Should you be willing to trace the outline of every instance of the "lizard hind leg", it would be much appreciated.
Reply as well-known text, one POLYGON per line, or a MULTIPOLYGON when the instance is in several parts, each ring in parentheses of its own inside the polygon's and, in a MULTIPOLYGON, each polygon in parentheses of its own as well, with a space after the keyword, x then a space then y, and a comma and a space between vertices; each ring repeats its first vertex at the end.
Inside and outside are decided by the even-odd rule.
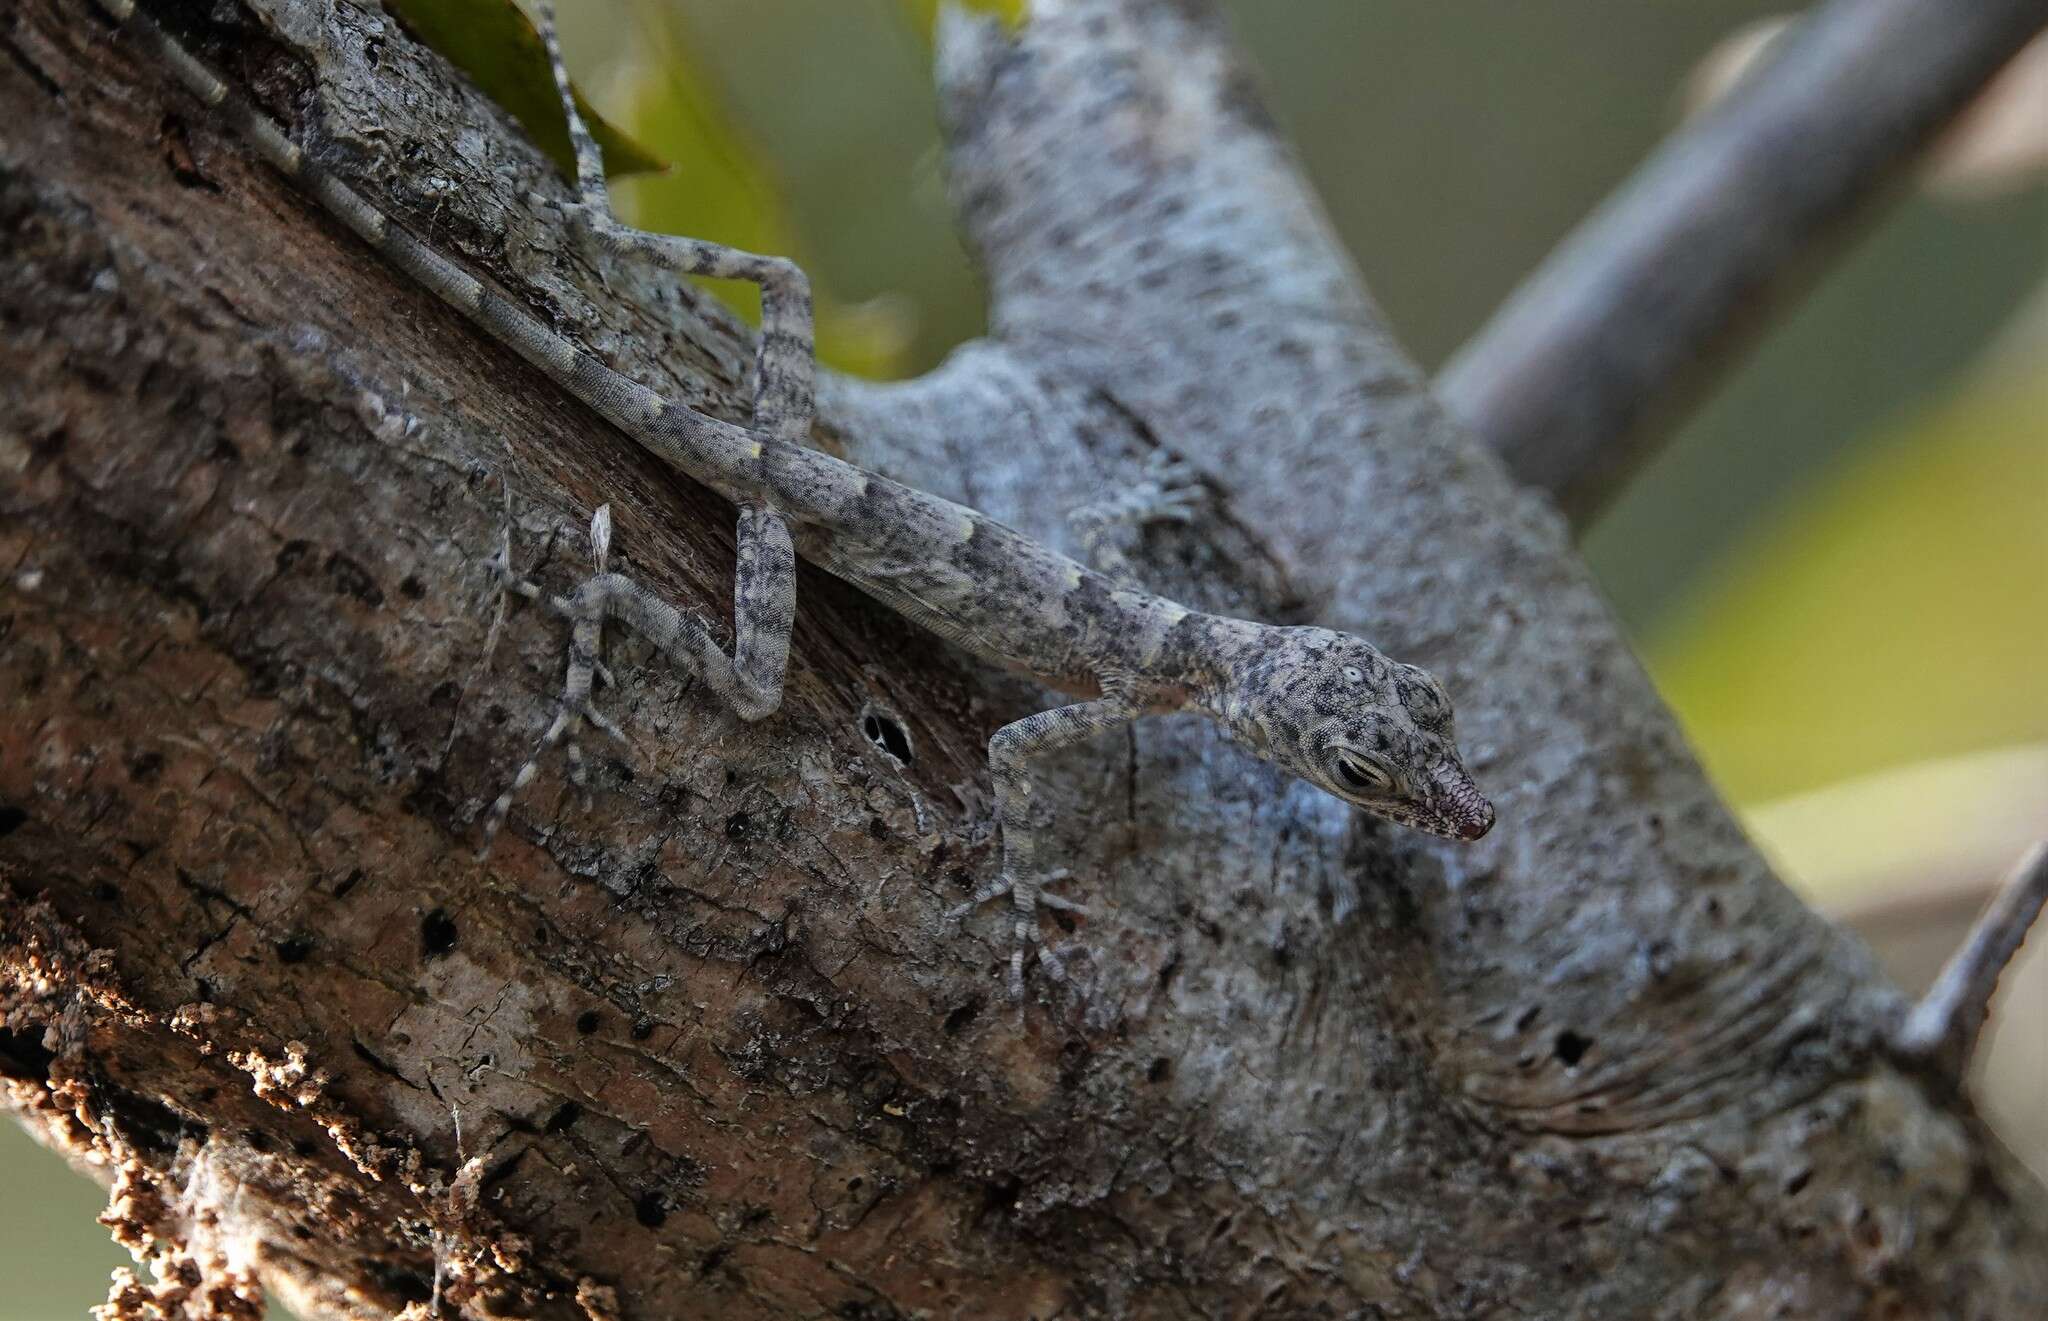
POLYGON ((575 151, 581 204, 573 213, 578 232, 600 248, 682 274, 743 280, 760 286, 762 318, 752 375, 752 429, 799 444, 808 439, 814 411, 814 339, 812 301, 807 275, 788 258, 757 254, 698 239, 651 233, 620 224, 612 213, 600 149, 577 108, 559 48, 551 4, 543 0, 535 6, 537 22, 553 71, 575 151))
POLYGON ((1139 479, 1119 494, 1073 509, 1066 520, 1078 535, 1084 556, 1092 567, 1125 583, 1134 580, 1133 568, 1123 542, 1145 526, 1156 523, 1188 523, 1201 508, 1208 492, 1198 469, 1164 449, 1156 449, 1148 456, 1139 479))
MULTIPOLYGON (((573 736, 585 723, 624 743, 623 731, 597 708, 592 695, 594 680, 603 672, 599 656, 604 622, 616 619, 652 643, 674 668, 694 677, 744 720, 761 720, 778 708, 781 700, 795 600, 794 549, 786 522, 774 512, 754 505, 740 507, 735 595, 735 644, 730 656, 720 647, 709 622, 700 612, 680 610, 627 576, 609 569, 610 510, 601 505, 591 525, 598 570, 567 597, 551 598, 549 608, 571 620, 571 642, 563 692, 555 716, 534 751, 486 813, 479 858, 488 853, 519 792, 532 783, 546 754, 563 744, 572 784, 588 794, 583 759, 573 736)), ((501 582, 510 577, 508 569, 500 568, 501 582)), ((526 596, 517 585, 506 589, 526 596)))

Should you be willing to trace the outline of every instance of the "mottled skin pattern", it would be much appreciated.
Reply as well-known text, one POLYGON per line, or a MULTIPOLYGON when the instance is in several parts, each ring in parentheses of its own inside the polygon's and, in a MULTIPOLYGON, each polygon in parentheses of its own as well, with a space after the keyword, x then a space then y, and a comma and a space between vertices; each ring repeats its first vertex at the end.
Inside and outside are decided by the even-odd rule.
MULTIPOLYGON (((615 618, 647 637, 679 668, 697 676, 744 720, 759 720, 779 708, 795 601, 794 557, 799 553, 951 643, 1084 700, 1005 724, 990 740, 989 758, 1004 846, 1003 870, 951 916, 1007 894, 1015 919, 1009 990, 1021 997, 1025 950, 1036 941, 1038 906, 1080 911, 1080 904, 1040 889, 1050 874, 1035 855, 1032 764, 1050 752, 1094 737, 1145 714, 1198 710, 1219 721, 1239 745, 1356 807, 1436 835, 1475 840, 1492 827, 1494 811, 1464 769, 1455 745, 1451 706, 1437 680, 1351 636, 1315 627, 1278 627, 1195 612, 1071 560, 978 513, 805 448, 812 415, 811 303, 804 273, 787 260, 628 229, 612 220, 598 148, 574 110, 546 6, 540 24, 567 107, 582 200, 574 219, 588 242, 681 272, 751 280, 763 288, 763 324, 754 376, 752 428, 741 428, 677 406, 610 370, 403 230, 292 144, 275 124, 125 0, 101 0, 197 95, 401 272, 423 284, 664 460, 740 505, 734 648, 728 656, 703 615, 677 609, 606 566, 610 518, 602 509, 592 527, 598 571, 569 596, 549 601, 573 626, 563 705, 534 754, 486 815, 485 847, 547 752, 584 722, 618 733, 592 702, 602 623, 615 618)), ((494 566, 508 589, 538 598, 501 553, 494 566)), ((571 774, 581 782, 581 761, 570 743, 571 774)))

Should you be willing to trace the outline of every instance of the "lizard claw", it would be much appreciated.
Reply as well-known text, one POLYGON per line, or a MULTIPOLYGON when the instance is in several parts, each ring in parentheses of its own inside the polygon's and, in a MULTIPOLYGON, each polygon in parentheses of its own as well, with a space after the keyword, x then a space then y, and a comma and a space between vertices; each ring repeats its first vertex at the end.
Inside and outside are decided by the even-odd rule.
POLYGON ((1066 971, 1063 961, 1051 945, 1043 940, 1032 916, 1020 916, 1014 926, 1012 948, 1006 981, 1012 1003, 1021 1003, 1024 998, 1024 964, 1027 951, 1036 948, 1039 966, 1054 980, 1066 981, 1066 971))
POLYGON ((949 923, 957 923, 984 903, 1010 893, 1012 888, 1007 876, 1001 877, 978 890, 967 900, 947 910, 943 919, 949 923))
POLYGON ((587 694, 580 697, 565 698, 532 756, 523 764, 511 783, 492 803, 486 814, 482 840, 476 856, 480 860, 487 856, 497 835, 506 821, 515 798, 537 775, 542 757, 558 743, 563 744, 570 782, 578 791, 586 811, 592 807, 585 760, 574 736, 578 725, 586 723, 624 746, 629 742, 619 725, 601 712, 587 694))
POLYGON ((1143 477, 1132 493, 1141 502, 1138 518, 1141 522, 1160 521, 1182 523, 1190 521, 1199 510, 1204 494, 1204 484, 1201 472, 1194 465, 1164 449, 1155 449, 1145 462, 1143 477))
POLYGON ((1064 959, 1041 935, 1037 919, 1040 908, 1078 914, 1088 913, 1086 905, 1066 897, 1042 892, 1041 884, 1066 877, 1071 873, 1061 869, 1029 882, 1017 883, 1006 872, 985 884, 968 899, 946 911, 945 921, 956 923, 986 902, 1009 895, 1014 918, 1006 984, 1013 1003, 1024 999, 1024 970, 1027 953, 1035 948, 1039 965, 1054 980, 1067 980, 1064 959))

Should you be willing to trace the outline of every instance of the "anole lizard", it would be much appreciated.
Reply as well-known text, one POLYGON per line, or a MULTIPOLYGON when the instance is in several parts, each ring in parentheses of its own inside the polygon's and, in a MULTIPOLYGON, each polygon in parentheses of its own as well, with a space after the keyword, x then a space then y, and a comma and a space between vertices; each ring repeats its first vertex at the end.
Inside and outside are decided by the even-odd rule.
MULTIPOLYGON (((486 846, 545 753, 583 722, 617 733, 591 700, 601 631, 607 618, 623 621, 751 722, 779 708, 795 603, 794 556, 801 555, 952 644, 1082 700, 1007 723, 990 738, 989 759, 1003 841, 1002 871, 949 916, 1008 895, 1014 918, 1009 990, 1021 998, 1025 950, 1037 940, 1038 906, 1081 911, 1074 901, 1043 891, 1030 814, 1035 760, 1148 714, 1196 710, 1216 720, 1241 747, 1369 813, 1450 838, 1478 839, 1493 825, 1494 810, 1466 772, 1455 745, 1452 708, 1440 684, 1424 670, 1391 660, 1360 638, 1313 626, 1282 627, 1196 612, 1090 569, 977 512, 805 447, 812 419, 813 358, 808 280, 791 261, 629 228, 613 220, 599 151, 571 99, 548 6, 539 6, 540 25, 567 113, 582 199, 571 214, 588 241, 685 273, 752 280, 763 289, 751 427, 740 428, 672 403, 609 368, 415 238, 292 143, 274 122, 126 0, 98 1, 274 165, 403 273, 425 286, 664 461, 739 505, 734 649, 727 655, 703 614, 679 610, 603 564, 610 523, 604 510, 593 523, 599 571, 554 606, 573 622, 561 712, 484 823, 486 846)), ((501 561, 498 571, 509 587, 536 596, 501 561)))

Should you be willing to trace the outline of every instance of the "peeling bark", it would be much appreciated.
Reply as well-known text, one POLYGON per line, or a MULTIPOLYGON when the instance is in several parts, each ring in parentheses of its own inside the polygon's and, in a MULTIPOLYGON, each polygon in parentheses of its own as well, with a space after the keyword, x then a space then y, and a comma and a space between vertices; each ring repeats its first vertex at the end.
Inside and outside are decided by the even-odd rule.
MULTIPOLYGON (((915 383, 825 382, 820 444, 1060 543, 1065 511, 1170 445, 1210 474, 1212 508, 1133 547, 1149 583, 1200 605, 1346 626, 1445 676, 1501 827, 1462 850, 1371 823, 1244 760, 1199 722, 1165 721, 1072 757, 1051 792, 1080 892, 1075 980, 1008 1007, 993 928, 950 934, 939 917, 994 861, 981 744, 1043 695, 956 655, 823 575, 805 571, 785 710, 745 727, 619 644, 612 705, 632 745, 597 764, 592 808, 544 776, 487 863, 472 859, 477 817, 548 718, 565 639, 533 610, 495 620, 486 573, 508 475, 522 563, 557 590, 582 570, 587 510, 614 504, 617 554, 674 597, 730 607, 731 508, 670 474, 372 258, 113 38, 83 0, 21 0, 0 35, 0 372, 8 382, 0 441, 0 885, 0 1065, 16 1115, 117 1188, 116 1232, 166 1261, 173 1283, 117 1286, 116 1315, 232 1315, 256 1274, 309 1318, 451 1311, 528 1316, 2036 1316, 2048 1298, 2048 1199, 1998 1148, 1946 1076, 1884 1053, 1904 1005, 1858 945, 1800 905, 1767 871, 1695 767, 1550 512, 1443 416, 1375 312, 1213 17, 1169 0, 1047 2, 1020 36, 955 18, 940 42, 955 199, 991 281, 992 333, 915 383), (876 711, 908 733, 908 765, 873 743, 876 711)), ((394 215, 671 398, 736 418, 745 336, 705 298, 573 256, 551 209, 567 192, 507 122, 374 8, 265 0, 193 35, 199 49, 394 215)))

